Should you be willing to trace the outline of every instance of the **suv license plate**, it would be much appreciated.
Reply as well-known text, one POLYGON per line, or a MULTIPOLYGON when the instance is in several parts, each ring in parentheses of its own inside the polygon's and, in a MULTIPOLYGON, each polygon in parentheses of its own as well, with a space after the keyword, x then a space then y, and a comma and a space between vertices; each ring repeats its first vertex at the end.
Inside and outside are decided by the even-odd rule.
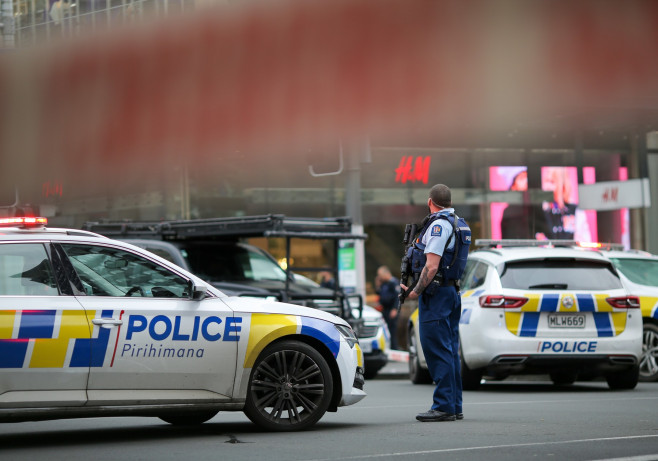
POLYGON ((585 328, 585 322, 586 318, 584 314, 548 314, 548 328, 585 328))

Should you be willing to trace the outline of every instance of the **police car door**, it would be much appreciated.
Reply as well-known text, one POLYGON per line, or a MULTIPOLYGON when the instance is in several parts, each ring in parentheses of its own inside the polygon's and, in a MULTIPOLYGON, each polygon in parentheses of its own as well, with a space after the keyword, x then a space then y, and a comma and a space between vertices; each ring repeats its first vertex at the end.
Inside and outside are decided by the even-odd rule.
POLYGON ((37 407, 70 406, 86 404, 86 386, 89 369, 90 333, 85 312, 74 296, 58 258, 48 242, 22 241, 18 242, 3 242, 0 246, 0 366, 2 379, 0 379, 0 406, 20 407, 27 406, 37 407))
POLYGON ((236 367, 236 357, 240 326, 226 305, 219 299, 194 300, 190 298, 191 285, 188 279, 175 271, 144 256, 112 245, 61 243, 62 247, 72 264, 86 293, 78 298, 87 310, 95 313, 92 320, 94 331, 108 336, 107 344, 93 349, 88 389, 89 404, 127 404, 139 402, 160 402, 207 400, 221 401, 231 397, 236 367))

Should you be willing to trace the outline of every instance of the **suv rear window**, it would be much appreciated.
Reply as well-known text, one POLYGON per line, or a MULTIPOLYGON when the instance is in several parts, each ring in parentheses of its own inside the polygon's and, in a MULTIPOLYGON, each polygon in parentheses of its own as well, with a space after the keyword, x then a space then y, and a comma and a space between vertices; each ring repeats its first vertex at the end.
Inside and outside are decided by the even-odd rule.
POLYGON ((531 290, 593 290, 597 291, 623 288, 620 279, 613 271, 611 265, 592 261, 552 259, 543 259, 541 260, 530 260, 515 262, 510 262, 506 264, 501 275, 501 281, 503 288, 531 290))
POLYGON ((225 281, 232 282, 255 281, 277 281, 286 282, 286 272, 264 253, 237 245, 190 244, 185 247, 187 261, 193 273, 210 281, 225 281))
POLYGON ((631 258, 614 258, 612 261, 616 268, 632 282, 643 285, 658 286, 658 260, 639 259, 631 258))

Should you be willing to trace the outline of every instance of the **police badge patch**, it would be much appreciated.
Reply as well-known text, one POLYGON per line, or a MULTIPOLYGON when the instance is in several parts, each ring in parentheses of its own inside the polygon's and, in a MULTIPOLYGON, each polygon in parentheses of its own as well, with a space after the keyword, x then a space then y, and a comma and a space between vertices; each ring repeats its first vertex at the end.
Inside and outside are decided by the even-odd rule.
POLYGON ((434 225, 432 228, 431 232, 431 236, 438 236, 440 237, 442 233, 442 229, 441 225, 434 225))

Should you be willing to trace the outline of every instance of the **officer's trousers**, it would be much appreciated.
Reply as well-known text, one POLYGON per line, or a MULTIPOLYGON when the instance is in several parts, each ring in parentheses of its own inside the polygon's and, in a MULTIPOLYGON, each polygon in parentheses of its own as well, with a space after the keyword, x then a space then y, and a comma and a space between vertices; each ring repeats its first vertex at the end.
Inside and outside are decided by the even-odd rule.
POLYGON ((452 414, 462 413, 462 396, 461 367, 459 355, 459 323, 461 312, 461 299, 456 288, 451 286, 437 288, 433 295, 423 294, 419 300, 419 325, 420 341, 432 379, 437 384, 434 392, 432 409, 452 414))

